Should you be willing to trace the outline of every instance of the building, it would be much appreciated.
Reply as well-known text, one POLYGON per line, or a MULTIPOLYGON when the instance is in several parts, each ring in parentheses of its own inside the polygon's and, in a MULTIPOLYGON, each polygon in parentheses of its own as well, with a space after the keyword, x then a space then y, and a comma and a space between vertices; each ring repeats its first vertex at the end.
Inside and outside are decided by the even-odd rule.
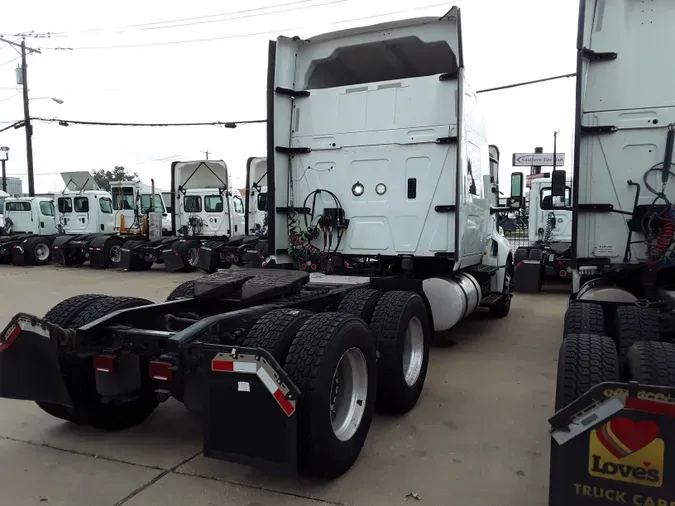
POLYGON ((6 192, 13 196, 23 196, 23 184, 21 178, 17 177, 7 177, 6 180, 7 189, 6 192))

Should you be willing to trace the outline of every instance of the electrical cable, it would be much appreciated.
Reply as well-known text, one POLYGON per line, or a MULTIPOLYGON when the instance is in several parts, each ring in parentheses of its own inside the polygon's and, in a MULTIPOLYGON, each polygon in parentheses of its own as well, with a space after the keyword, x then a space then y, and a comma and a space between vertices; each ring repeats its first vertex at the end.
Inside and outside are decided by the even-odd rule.
MULTIPOLYGON (((165 41, 142 43, 137 43, 103 46, 56 47, 42 47, 39 49, 50 50, 66 51, 79 50, 93 50, 116 49, 135 48, 159 46, 215 41, 220 40, 244 38, 262 35, 278 34, 297 30, 310 29, 314 26, 305 26, 296 27, 271 30, 262 32, 238 34, 195 39, 165 41)), ((385 17, 410 12, 428 9, 447 5, 447 3, 438 3, 397 11, 392 11, 384 13, 367 16, 336 21, 328 23, 326 25, 336 25, 385 17)))
POLYGON ((38 121, 48 123, 57 123, 62 126, 76 125, 97 126, 111 126, 134 127, 180 127, 203 126, 223 126, 227 128, 235 128, 240 125, 266 123, 267 119, 251 120, 228 121, 194 122, 172 123, 145 123, 123 122, 109 122, 99 121, 77 120, 54 118, 33 117, 30 121, 38 121))
POLYGON ((569 74, 560 75, 549 77, 533 80, 520 82, 497 87, 489 88, 476 91, 475 93, 484 93, 503 90, 518 87, 541 83, 544 82, 556 80, 573 77, 576 77, 577 73, 567 73, 569 74))

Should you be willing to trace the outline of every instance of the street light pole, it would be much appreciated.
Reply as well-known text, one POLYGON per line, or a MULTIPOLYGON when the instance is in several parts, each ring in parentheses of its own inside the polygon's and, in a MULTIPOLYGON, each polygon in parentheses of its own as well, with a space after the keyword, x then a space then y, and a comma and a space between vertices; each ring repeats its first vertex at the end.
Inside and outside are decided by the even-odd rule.
POLYGON ((27 167, 28 177, 28 190, 31 197, 35 196, 34 177, 33 155, 32 144, 32 126, 30 120, 27 74, 26 51, 25 39, 22 39, 21 46, 21 72, 23 92, 24 124, 26 139, 27 167))
POLYGON ((6 167, 6 161, 8 160, 8 156, 9 148, 5 146, 0 147, 0 151, 2 170, 2 191, 7 193, 7 188, 6 167))

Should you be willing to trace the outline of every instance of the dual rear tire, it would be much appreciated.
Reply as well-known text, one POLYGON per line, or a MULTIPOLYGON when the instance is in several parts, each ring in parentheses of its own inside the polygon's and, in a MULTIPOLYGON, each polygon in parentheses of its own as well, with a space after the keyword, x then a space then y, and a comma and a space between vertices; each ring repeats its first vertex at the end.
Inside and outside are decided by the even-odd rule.
POLYGON ((367 289, 352 290, 343 300, 336 311, 316 314, 307 311, 292 309, 274 310, 264 316, 251 328, 243 346, 262 348, 271 353, 304 395, 298 402, 298 453, 300 469, 305 473, 324 478, 334 478, 346 472, 356 460, 364 444, 376 406, 385 411, 403 413, 412 409, 420 397, 428 365, 430 330, 425 304, 416 293, 395 291, 384 293, 367 289))

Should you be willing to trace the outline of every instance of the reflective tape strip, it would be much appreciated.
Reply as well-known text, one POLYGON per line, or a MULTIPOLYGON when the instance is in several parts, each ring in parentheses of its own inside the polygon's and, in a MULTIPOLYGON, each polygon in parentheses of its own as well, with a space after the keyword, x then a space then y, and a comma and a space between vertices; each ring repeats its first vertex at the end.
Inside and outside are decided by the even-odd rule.
POLYGON ((274 380, 261 364, 257 371, 257 375, 268 390, 273 396, 277 402, 287 415, 288 416, 292 415, 295 411, 295 403, 287 399, 284 393, 274 380))
POLYGON ((278 386, 274 380, 262 367, 257 370, 257 375, 268 390, 272 395, 278 390, 278 386))
POLYGON ((25 319, 21 318, 17 320, 17 325, 23 330, 32 332, 47 338, 50 339, 50 332, 48 328, 42 325, 35 325, 32 321, 25 319))
POLYGON ((212 370, 219 372, 234 372, 243 373, 256 374, 257 366, 255 363, 244 362, 228 360, 224 360, 221 358, 215 357, 212 361, 212 370))

